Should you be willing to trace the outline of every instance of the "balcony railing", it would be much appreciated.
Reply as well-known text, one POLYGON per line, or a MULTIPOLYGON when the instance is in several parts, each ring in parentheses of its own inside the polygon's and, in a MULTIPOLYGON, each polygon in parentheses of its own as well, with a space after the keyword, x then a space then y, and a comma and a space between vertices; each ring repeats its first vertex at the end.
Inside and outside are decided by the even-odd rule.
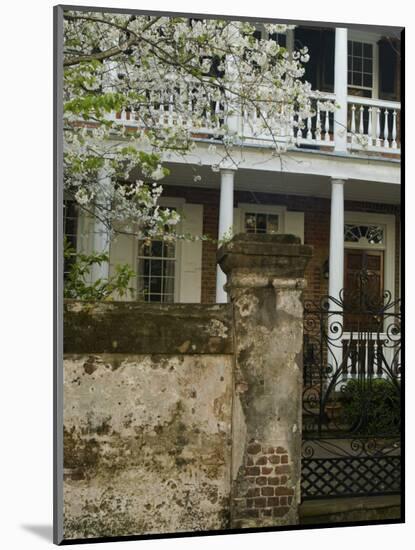
POLYGON ((401 104, 397 102, 349 96, 348 99, 348 130, 349 148, 352 150, 365 150, 379 152, 400 154, 400 122, 401 104))
POLYGON ((282 127, 278 127, 278 123, 267 119, 255 110, 245 111, 243 115, 241 133, 245 143, 252 143, 269 142, 275 140, 282 143, 287 142, 293 143, 298 146, 304 146, 333 148, 335 144, 333 138, 333 111, 327 104, 334 103, 335 99, 334 94, 326 94, 317 96, 312 99, 312 106, 316 114, 315 116, 302 119, 298 116, 291 116, 290 120, 282 127), (270 130, 267 128, 272 128, 272 135, 270 130))
MULTIPOLYGON (((244 145, 269 145, 273 142, 286 143, 304 148, 335 150, 336 144, 333 130, 334 126, 334 112, 328 105, 337 101, 334 94, 320 94, 312 99, 315 116, 303 120, 296 116, 291 117, 290 121, 281 126, 276 120, 268 119, 261 113, 254 109, 245 111, 238 121, 239 134, 244 145)), ((347 126, 349 151, 400 155, 400 103, 396 102, 350 96, 348 96, 348 117, 347 126)), ((127 126, 159 126, 182 127, 191 133, 195 138, 208 139, 216 138, 221 140, 226 114, 222 103, 209 97, 206 98, 206 108, 201 112, 195 113, 190 102, 177 112, 172 96, 160 95, 153 102, 154 106, 150 111, 150 118, 143 120, 138 109, 112 114, 111 119, 127 126)))

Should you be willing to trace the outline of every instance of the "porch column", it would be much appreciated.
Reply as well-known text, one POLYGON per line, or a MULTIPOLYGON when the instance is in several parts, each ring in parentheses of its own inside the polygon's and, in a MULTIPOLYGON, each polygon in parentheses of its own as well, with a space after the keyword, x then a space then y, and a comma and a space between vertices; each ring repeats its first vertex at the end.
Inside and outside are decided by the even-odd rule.
POLYGON ((330 230, 329 268, 329 295, 338 298, 340 290, 343 288, 344 272, 344 186, 345 180, 337 179, 332 179, 331 186, 331 207, 330 230))
MULTIPOLYGON (((234 188, 234 174, 235 170, 229 169, 222 169, 220 173, 221 174, 220 195, 219 218, 218 241, 222 239, 226 236, 232 236, 231 233, 233 229, 233 210, 234 188)), ((218 264, 217 269, 216 292, 216 303, 227 303, 227 294, 223 287, 226 283, 226 276, 218 264)))
POLYGON ((336 97, 336 101, 340 106, 334 113, 334 129, 335 151, 342 152, 347 152, 347 62, 347 43, 348 41, 346 28, 336 28, 335 33, 335 56, 334 79, 334 90, 336 97))
POLYGON ((290 29, 286 31, 286 48, 291 56, 294 50, 294 41, 295 43, 294 29, 290 29))
MULTIPOLYGON (((104 253, 109 254, 110 242, 110 238, 108 229, 104 223, 95 217, 94 219, 93 236, 93 253, 104 253)), ((92 282, 94 282, 101 278, 108 278, 109 274, 109 262, 104 262, 100 265, 94 264, 91 271, 92 282)), ((98 178, 103 180, 104 186, 110 183, 110 179, 106 174, 101 171, 98 175, 98 178)), ((100 198, 104 204, 105 201, 105 197, 100 198)))

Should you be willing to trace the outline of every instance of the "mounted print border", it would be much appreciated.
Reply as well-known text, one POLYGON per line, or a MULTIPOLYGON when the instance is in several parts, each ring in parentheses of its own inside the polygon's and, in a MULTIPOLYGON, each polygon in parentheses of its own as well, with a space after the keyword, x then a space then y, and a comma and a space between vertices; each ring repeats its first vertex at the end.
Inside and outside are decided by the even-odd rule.
POLYGON ((402 28, 71 6, 54 7, 55 169, 54 543, 64 544, 404 522, 404 363, 403 258, 401 159, 404 155, 403 76, 404 32, 402 28))

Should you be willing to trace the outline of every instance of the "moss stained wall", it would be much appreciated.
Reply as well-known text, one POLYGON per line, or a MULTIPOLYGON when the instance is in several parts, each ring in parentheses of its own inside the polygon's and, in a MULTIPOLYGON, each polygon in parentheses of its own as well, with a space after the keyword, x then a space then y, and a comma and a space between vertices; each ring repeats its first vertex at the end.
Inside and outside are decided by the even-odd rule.
MULTIPOLYGON (((137 315, 131 305, 99 304, 101 305, 67 303, 65 325, 78 328, 65 332, 64 389, 64 538, 69 539, 225 529, 229 527, 230 511, 232 361, 231 309, 227 306, 204 306, 197 316, 197 308, 188 305, 190 322, 186 325, 183 305, 146 306, 146 316, 137 315), (142 328, 152 326, 163 308, 170 334, 159 347, 156 340, 147 339, 145 353, 116 353, 98 352, 107 347, 98 327, 107 326, 103 319, 125 308, 129 323, 140 323, 142 328), (82 347, 94 349, 94 353, 69 353, 70 348, 79 350, 81 343, 78 322, 82 318, 84 333, 82 347), (203 347, 198 342, 211 340, 211 345, 203 347), (195 324, 200 328, 197 334, 194 330, 195 324), (191 323, 193 330, 186 330, 191 323)), ((131 348, 140 346, 132 340, 131 348)))

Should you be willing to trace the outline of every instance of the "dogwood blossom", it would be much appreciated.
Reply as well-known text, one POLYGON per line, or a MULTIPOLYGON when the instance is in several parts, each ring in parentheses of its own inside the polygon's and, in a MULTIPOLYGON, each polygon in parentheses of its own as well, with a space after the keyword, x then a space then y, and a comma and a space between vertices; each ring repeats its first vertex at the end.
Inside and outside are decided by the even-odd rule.
POLYGON ((271 146, 279 153, 294 142, 288 131, 282 136, 281 129, 298 123, 313 114, 311 86, 303 80, 304 70, 303 65, 309 58, 306 48, 298 52, 289 52, 277 43, 273 34, 283 32, 292 27, 281 25, 264 25, 265 33, 258 39, 255 23, 214 19, 200 20, 182 17, 153 15, 134 15, 66 10, 64 16, 64 191, 84 209, 96 216, 111 230, 117 230, 122 224, 143 238, 166 233, 171 236, 180 219, 177 211, 160 208, 159 201, 163 188, 157 183, 169 173, 163 162, 167 152, 186 154, 194 148, 194 137, 209 135, 216 142, 209 149, 215 152, 214 168, 220 165, 220 158, 232 158, 234 149, 243 145, 244 135, 232 121, 236 118, 251 129, 251 138, 261 133, 269 136, 271 146))

